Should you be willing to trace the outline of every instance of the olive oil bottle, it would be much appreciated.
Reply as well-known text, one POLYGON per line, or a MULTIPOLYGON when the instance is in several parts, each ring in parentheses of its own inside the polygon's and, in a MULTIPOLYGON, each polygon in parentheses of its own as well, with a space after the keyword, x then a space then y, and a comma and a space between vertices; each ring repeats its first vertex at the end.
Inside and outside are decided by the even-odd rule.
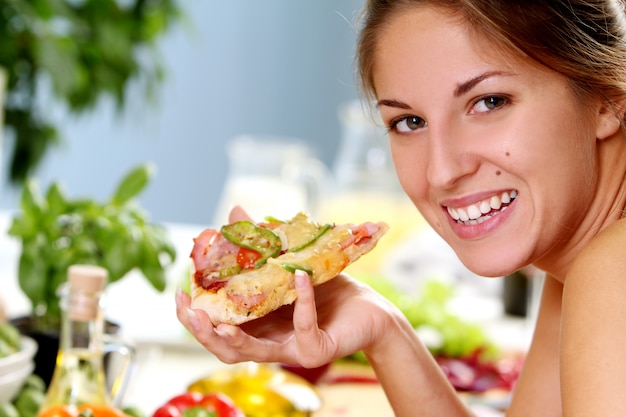
POLYGON ((105 286, 108 276, 106 269, 90 265, 72 265, 68 271, 68 279, 62 290, 61 304, 62 314, 59 348, 54 373, 46 394, 46 398, 40 410, 59 404, 81 405, 86 403, 97 404, 111 404, 112 400, 106 382, 103 362, 104 336, 103 300, 105 286))

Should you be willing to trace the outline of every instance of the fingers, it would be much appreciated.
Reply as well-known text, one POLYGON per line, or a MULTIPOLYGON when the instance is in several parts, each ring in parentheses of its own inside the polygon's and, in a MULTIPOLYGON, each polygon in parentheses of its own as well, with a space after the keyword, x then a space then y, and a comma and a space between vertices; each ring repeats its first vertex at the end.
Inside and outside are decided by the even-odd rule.
POLYGON ((203 312, 192 309, 190 306, 191 301, 189 295, 185 293, 179 288, 177 288, 176 295, 176 312, 179 320, 197 339, 206 330, 212 330, 213 326, 208 316, 203 312))
POLYGON ((215 327, 210 320, 209 316, 202 310, 192 309, 190 305, 190 296, 178 288, 176 292, 176 311, 178 319, 184 326, 196 339, 202 345, 224 363, 235 363, 246 361, 268 362, 273 361, 287 361, 283 356, 284 350, 277 348, 276 343, 269 340, 255 338, 245 333, 240 327, 222 324, 215 327))
POLYGON ((176 297, 176 312, 179 320, 188 331, 194 336, 197 341, 224 363, 236 363, 244 360, 237 352, 232 350, 228 345, 226 339, 217 334, 213 325, 208 316, 204 311, 192 309, 190 306, 190 296, 177 288, 176 297))
POLYGON ((229 214, 229 223, 231 223, 242 220, 249 220, 251 219, 247 212, 240 206, 236 204, 231 210, 229 214))

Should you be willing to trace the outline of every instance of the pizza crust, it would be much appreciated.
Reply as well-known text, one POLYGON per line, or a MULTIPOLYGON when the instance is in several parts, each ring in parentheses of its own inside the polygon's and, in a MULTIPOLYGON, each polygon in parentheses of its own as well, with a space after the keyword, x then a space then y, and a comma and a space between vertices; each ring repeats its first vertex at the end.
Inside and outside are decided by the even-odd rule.
POLYGON ((214 325, 225 323, 236 325, 262 317, 284 305, 292 304, 297 297, 294 282, 294 274, 281 266, 284 263, 293 264, 308 268, 313 272, 311 278, 314 285, 319 285, 330 280, 340 273, 350 264, 375 247, 378 241, 388 231, 388 224, 377 223, 378 229, 371 237, 343 248, 341 244, 351 237, 350 229, 353 225, 339 225, 325 233, 310 246, 296 252, 288 252, 275 258, 270 258, 262 267, 232 276, 226 282, 224 286, 215 291, 209 291, 197 285, 191 274, 192 308, 206 311, 214 325))

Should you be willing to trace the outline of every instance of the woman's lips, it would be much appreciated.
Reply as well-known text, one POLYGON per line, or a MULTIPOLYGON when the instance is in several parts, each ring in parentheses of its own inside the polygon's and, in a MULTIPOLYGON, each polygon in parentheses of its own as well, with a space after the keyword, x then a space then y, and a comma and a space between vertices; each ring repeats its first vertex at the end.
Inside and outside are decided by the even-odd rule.
POLYGON ((517 196, 517 190, 510 190, 490 197, 464 207, 446 207, 449 214, 457 223, 467 225, 474 225, 479 224, 504 211, 508 206, 517 196))

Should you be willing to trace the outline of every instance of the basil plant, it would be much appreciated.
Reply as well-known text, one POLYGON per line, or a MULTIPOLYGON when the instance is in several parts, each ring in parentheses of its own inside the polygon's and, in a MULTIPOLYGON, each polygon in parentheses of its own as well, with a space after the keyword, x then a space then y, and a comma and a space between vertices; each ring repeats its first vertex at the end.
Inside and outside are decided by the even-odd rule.
POLYGON ((136 198, 148 184, 153 172, 152 165, 144 164, 133 169, 122 179, 108 201, 100 202, 89 199, 70 199, 58 182, 52 183, 45 194, 41 194, 34 180, 26 181, 21 197, 20 209, 13 218, 8 234, 22 241, 18 267, 18 279, 20 288, 31 302, 32 308, 31 315, 36 318, 41 330, 58 326, 60 313, 58 288, 66 281, 67 268, 73 264, 90 264, 102 266, 109 271, 109 284, 121 279, 132 270, 138 269, 156 291, 163 292, 166 286, 166 268, 176 260, 176 250, 165 229, 159 225, 150 222, 148 213, 138 205, 136 198))

